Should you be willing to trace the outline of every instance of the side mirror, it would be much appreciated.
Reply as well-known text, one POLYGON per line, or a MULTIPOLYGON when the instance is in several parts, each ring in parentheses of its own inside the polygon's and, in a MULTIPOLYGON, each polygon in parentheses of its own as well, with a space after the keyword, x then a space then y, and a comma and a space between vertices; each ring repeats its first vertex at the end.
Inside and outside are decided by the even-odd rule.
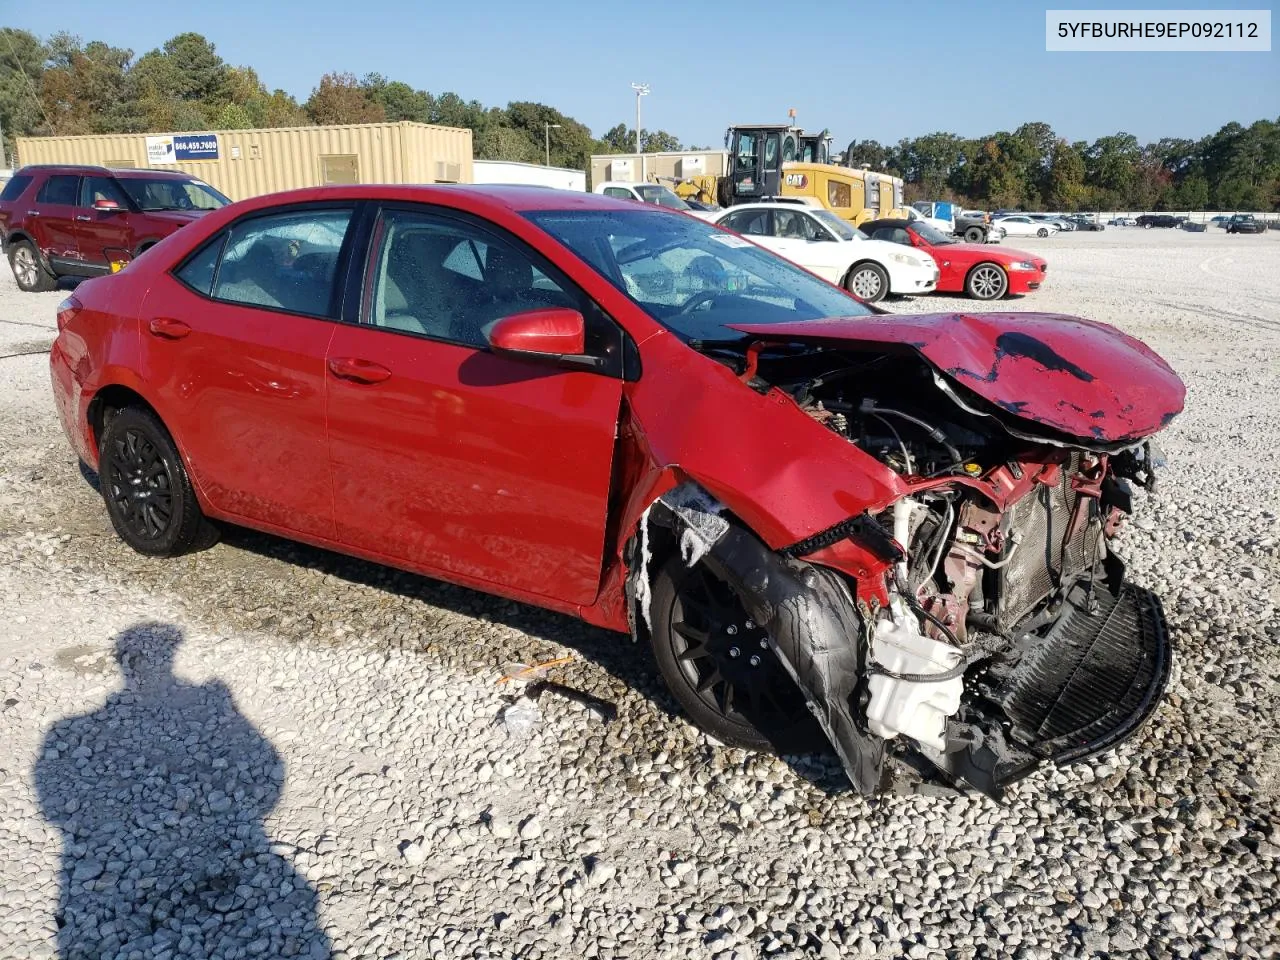
POLYGON ((105 198, 100 198, 93 203, 93 208, 100 212, 117 212, 121 210, 121 206, 117 201, 105 198))
POLYGON ((549 308, 525 311, 496 320, 486 332, 487 341, 495 353, 531 359, 541 359, 577 366, 596 366, 598 358, 585 356, 585 322, 582 314, 575 310, 564 308, 549 308))

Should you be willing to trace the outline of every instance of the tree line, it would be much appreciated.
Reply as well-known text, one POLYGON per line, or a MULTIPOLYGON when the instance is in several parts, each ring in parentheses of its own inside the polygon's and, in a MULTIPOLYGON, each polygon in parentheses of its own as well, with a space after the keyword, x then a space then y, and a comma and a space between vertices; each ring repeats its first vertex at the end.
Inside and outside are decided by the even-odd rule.
POLYGON ((1233 121, 1199 140, 1167 138, 1143 146, 1134 135, 1122 132, 1087 141, 1068 142, 1044 122, 1026 123, 1014 130, 971 139, 941 132, 904 140, 891 147, 872 140, 854 141, 847 152, 847 162, 903 176, 914 199, 953 200, 994 208, 1077 210, 1280 210, 1280 120, 1259 120, 1247 127, 1233 121))
MULTIPOLYGON (((475 158, 543 163, 549 123, 550 161, 556 165, 586 170, 591 154, 634 152, 635 130, 621 123, 597 138, 584 124, 546 104, 520 101, 493 108, 451 92, 433 94, 375 73, 360 78, 341 72, 326 73, 303 103, 282 89, 268 90, 252 67, 227 64, 203 35, 184 32, 135 60, 133 51, 59 32, 45 41, 27 31, 0 27, 0 118, 6 156, 12 156, 16 136, 63 135, 218 130, 409 120, 472 129, 475 158)), ((663 130, 641 130, 642 152, 685 149, 676 137, 663 130)))
MULTIPOLYGON (((342 72, 325 73, 304 103, 282 89, 268 90, 251 67, 227 64, 201 34, 184 32, 144 55, 62 32, 45 41, 27 31, 0 27, 0 115, 6 155, 11 155, 15 136, 188 131, 410 120, 472 129, 475 158, 542 163, 549 123, 551 163, 586 170, 591 155, 634 151, 635 130, 620 123, 597 138, 587 126, 549 105, 522 100, 491 107, 451 92, 435 94, 373 72, 361 78, 342 72)), ((1065 210, 1130 209, 1160 210, 1231 209, 1280 209, 1280 120, 1232 123, 1198 140, 1167 138, 1145 145, 1126 132, 1070 143, 1042 121, 972 139, 940 131, 887 146, 871 139, 853 142, 846 161, 903 176, 911 198, 950 199, 977 206, 1065 210)), ((687 149, 666 131, 640 131, 643 152, 687 149)))

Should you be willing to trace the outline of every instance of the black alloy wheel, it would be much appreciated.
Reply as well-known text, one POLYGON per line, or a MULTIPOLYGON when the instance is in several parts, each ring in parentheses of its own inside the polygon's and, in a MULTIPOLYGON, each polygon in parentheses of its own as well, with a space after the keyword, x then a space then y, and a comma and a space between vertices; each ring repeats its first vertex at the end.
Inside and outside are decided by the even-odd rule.
POLYGON ((196 545, 205 521, 179 453, 163 424, 150 410, 139 407, 128 407, 116 413, 107 424, 100 442, 99 459, 100 485, 110 519, 118 535, 137 552, 152 556, 173 556, 186 552, 196 545))
POLYGON ((651 604, 653 620, 652 642, 658 665, 669 688, 696 725, 724 743, 751 749, 785 752, 810 749, 821 743, 821 734, 804 701, 804 697, 771 648, 766 631, 753 621, 731 588, 701 563, 689 568, 675 556, 655 576, 651 604))

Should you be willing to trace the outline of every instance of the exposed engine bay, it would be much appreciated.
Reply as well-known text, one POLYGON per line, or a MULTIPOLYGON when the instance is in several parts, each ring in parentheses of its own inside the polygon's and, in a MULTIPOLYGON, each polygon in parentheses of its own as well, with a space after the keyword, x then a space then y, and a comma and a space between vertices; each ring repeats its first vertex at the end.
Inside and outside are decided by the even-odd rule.
MULTIPOLYGON (((861 791, 877 790, 885 773, 878 758, 895 754, 927 776, 969 784, 992 796, 1045 761, 1067 763, 1107 748, 1135 732, 1154 707, 1168 675, 1170 649, 1158 598, 1124 580, 1124 566, 1107 546, 1132 508, 1132 484, 1153 490, 1155 455, 1148 441, 1117 442, 1105 437, 1074 437, 968 393, 915 353, 811 348, 759 350, 735 368, 754 389, 785 391, 800 410, 898 474, 909 492, 881 511, 859 518, 891 546, 883 580, 869 595, 858 585, 856 655, 836 654, 833 638, 782 636, 789 628, 778 607, 795 600, 810 633, 844 620, 824 609, 835 600, 789 597, 779 584, 798 574, 803 551, 784 559, 762 556, 745 542, 706 544, 703 551, 762 624, 776 623, 769 636, 861 791), (843 683, 832 681, 839 671, 858 673, 843 683)), ((667 506, 689 510, 678 490, 667 506)))

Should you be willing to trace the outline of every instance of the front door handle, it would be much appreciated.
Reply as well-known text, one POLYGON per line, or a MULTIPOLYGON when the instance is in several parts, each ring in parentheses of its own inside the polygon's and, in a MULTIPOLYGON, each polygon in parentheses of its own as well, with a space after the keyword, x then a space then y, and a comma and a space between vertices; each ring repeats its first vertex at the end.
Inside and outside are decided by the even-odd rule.
POLYGON ((328 368, 335 377, 361 384, 370 384, 382 382, 391 377, 391 371, 387 368, 374 362, 358 358, 346 357, 337 357, 328 359, 328 368))
POLYGON ((161 338, 175 340, 184 338, 191 333, 191 328, 185 323, 179 320, 170 318, 154 318, 149 323, 149 329, 152 334, 161 338))
POLYGON ((91 221, 91 217, 87 215, 78 215, 74 218, 78 221, 86 222, 91 221))
POLYGON ((38 210, 29 210, 26 212, 28 216, 37 217, 41 214, 38 210))

